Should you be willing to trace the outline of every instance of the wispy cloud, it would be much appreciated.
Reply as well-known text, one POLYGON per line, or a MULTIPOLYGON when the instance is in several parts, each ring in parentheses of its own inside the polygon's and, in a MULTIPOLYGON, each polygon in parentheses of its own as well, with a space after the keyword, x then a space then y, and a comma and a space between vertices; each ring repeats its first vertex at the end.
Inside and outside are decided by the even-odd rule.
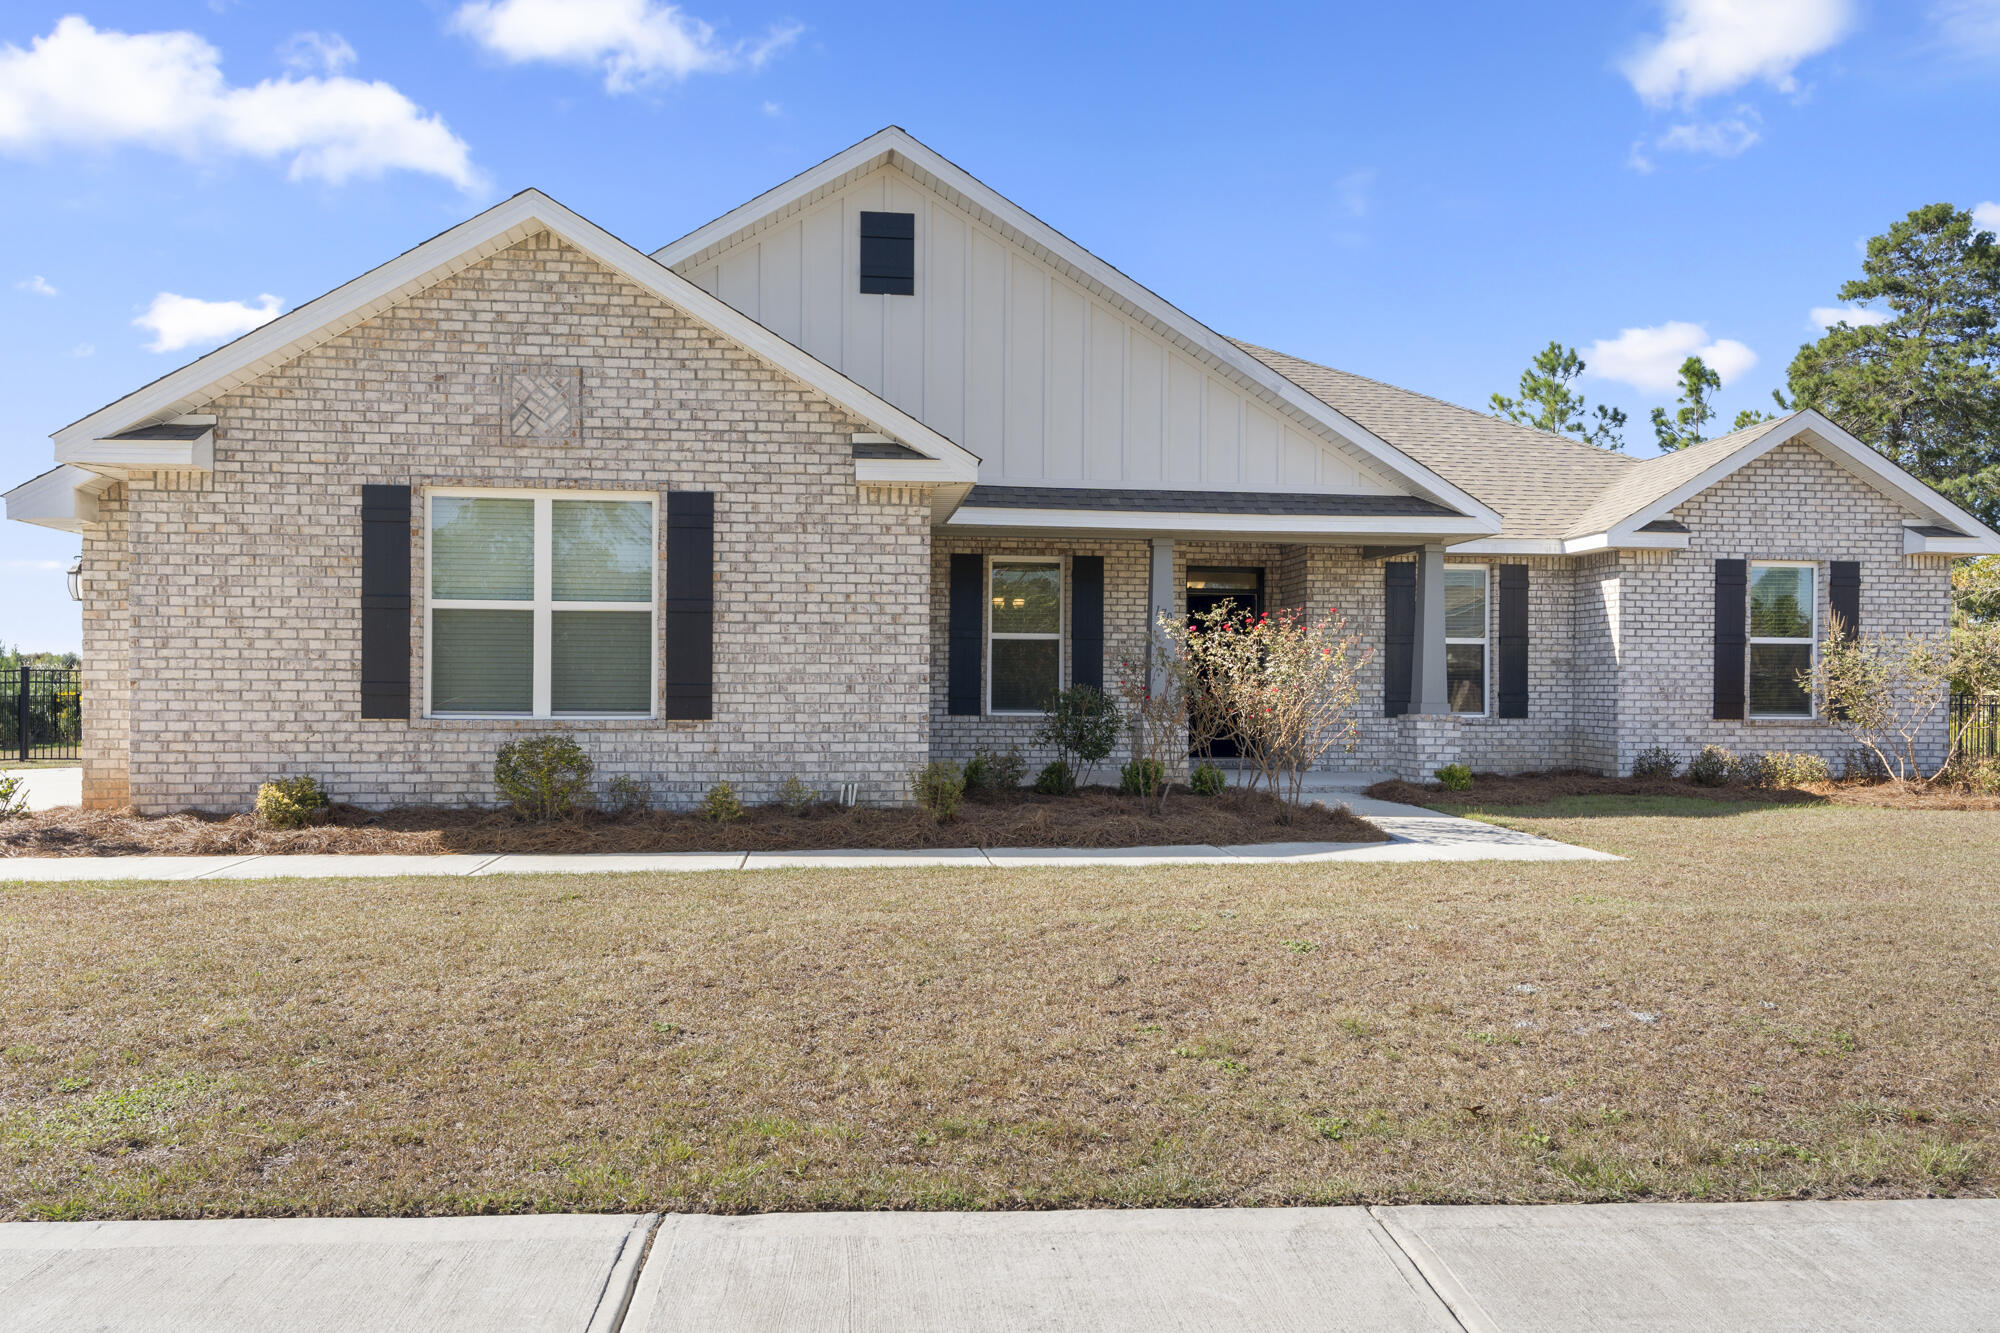
POLYGON ((1725 157, 1737 157, 1760 139, 1756 113, 1741 107, 1738 114, 1715 121, 1674 124, 1653 142, 1658 150, 1725 157))
POLYGON ((1581 351, 1591 376, 1623 383, 1645 392, 1662 393, 1675 389, 1679 368, 1688 356, 1697 355, 1728 384, 1752 368, 1757 362, 1756 354, 1746 345, 1733 339, 1711 339, 1702 323, 1670 321, 1658 326, 1625 328, 1613 339, 1600 339, 1581 351))
POLYGON ((313 31, 295 33, 279 49, 279 54, 287 68, 300 72, 336 75, 355 62, 358 57, 354 47, 341 35, 313 31))
POLYGON ((484 186, 465 145, 437 115, 425 112, 391 84, 336 75, 333 71, 352 57, 352 49, 337 39, 318 38, 312 49, 325 75, 295 75, 237 87, 226 83, 217 50, 192 31, 133 33, 96 29, 82 17, 69 16, 26 48, 0 44, 0 153, 35 154, 62 148, 105 149, 133 145, 192 159, 234 155, 285 162, 290 177, 334 183, 400 169, 438 176, 470 192, 484 186))
POLYGON ((42 275, 37 274, 16 283, 16 289, 48 297, 59 296, 59 290, 48 282, 42 275))
POLYGON ((1691 104, 1760 79, 1785 94, 1797 91, 1797 67, 1804 61, 1833 47, 1850 31, 1855 18, 1852 0, 1665 0, 1662 31, 1645 39, 1621 66, 1637 95, 1650 105, 1691 104))
POLYGON ((70 562, 45 559, 16 559, 7 559, 1 566, 11 572, 27 572, 50 573, 67 571, 70 562))
POLYGON ((146 348, 154 352, 168 352, 195 345, 221 342, 255 329, 280 314, 280 299, 270 294, 261 295, 255 307, 240 301, 209 301, 162 291, 156 295, 146 311, 133 320, 134 325, 152 331, 153 338, 146 348))
POLYGON ((89 343, 80 343, 73 350, 72 355, 77 358, 86 358, 94 355, 96 349, 94 345, 89 343))
POLYGON ((758 68, 797 39, 804 27, 795 23, 775 24, 755 40, 723 41, 710 23, 656 0, 473 0, 454 11, 452 26, 492 53, 512 63, 547 62, 601 70, 607 92, 627 93, 654 81, 679 81, 697 73, 719 73, 758 68))
POLYGON ((1934 0, 1929 9, 1929 17, 1938 35, 1940 48, 1961 57, 1986 58, 2000 57, 2000 0, 1934 0))

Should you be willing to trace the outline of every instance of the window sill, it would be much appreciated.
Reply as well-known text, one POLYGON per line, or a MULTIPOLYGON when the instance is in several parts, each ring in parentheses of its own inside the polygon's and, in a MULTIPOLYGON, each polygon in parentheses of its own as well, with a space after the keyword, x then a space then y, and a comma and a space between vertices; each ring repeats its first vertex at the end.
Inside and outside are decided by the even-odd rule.
POLYGON ((455 723, 511 723, 556 728, 577 724, 592 726, 610 724, 647 725, 664 721, 655 715, 628 714, 535 716, 518 714, 423 714, 417 720, 421 722, 446 724, 455 723))

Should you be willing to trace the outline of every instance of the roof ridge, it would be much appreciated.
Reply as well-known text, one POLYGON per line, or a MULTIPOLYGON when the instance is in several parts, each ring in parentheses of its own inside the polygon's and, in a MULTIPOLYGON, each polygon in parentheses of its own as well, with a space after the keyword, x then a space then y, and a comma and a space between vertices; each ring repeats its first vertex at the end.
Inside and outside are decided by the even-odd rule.
POLYGON ((1525 432, 1548 441, 1587 450, 1594 455, 1634 462, 1648 461, 1626 454, 1622 449, 1608 449, 1553 432, 1549 432, 1424 393, 1350 371, 1316 362, 1271 348, 1232 337, 1231 341, 1253 354, 1266 353, 1318 369, 1340 375, 1399 394, 1418 399, 1504 427, 1525 432))

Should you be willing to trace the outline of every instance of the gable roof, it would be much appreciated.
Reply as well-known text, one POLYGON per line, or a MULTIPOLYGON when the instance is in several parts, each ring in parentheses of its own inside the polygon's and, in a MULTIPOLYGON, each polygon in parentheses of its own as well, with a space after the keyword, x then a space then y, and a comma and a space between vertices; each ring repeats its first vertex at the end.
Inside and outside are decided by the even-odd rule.
POLYGON ((386 263, 84 417, 54 434, 58 462, 87 461, 94 443, 138 428, 171 422, 465 268, 545 229, 606 267, 945 468, 953 481, 975 481, 979 459, 967 450, 541 192, 529 188, 386 263))
POLYGON ((1424 496, 1498 529, 1501 517, 1481 497, 1301 387, 1010 200, 898 127, 891 125, 654 252, 653 258, 678 269, 697 265, 753 233, 789 217, 887 163, 988 226, 1120 312, 1311 429, 1326 432, 1371 459, 1424 496))
POLYGON ((1762 438, 1788 418, 1765 421, 1655 458, 1637 461, 1638 465, 1598 494, 1562 535, 1578 536, 1603 532, 1762 438))

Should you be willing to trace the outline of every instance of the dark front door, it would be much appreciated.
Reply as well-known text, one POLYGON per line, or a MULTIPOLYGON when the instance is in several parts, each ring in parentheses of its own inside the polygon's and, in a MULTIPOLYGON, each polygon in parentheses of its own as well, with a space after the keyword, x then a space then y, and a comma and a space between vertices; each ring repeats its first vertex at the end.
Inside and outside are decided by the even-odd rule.
MULTIPOLYGON (((1235 613, 1253 618, 1263 611, 1264 573, 1262 568, 1189 566, 1186 591, 1187 609, 1191 624, 1199 624, 1201 615, 1212 610, 1226 601, 1230 603, 1235 613)), ((1219 758, 1236 758, 1239 749, 1232 737, 1218 737, 1210 748, 1213 756, 1219 758)))

